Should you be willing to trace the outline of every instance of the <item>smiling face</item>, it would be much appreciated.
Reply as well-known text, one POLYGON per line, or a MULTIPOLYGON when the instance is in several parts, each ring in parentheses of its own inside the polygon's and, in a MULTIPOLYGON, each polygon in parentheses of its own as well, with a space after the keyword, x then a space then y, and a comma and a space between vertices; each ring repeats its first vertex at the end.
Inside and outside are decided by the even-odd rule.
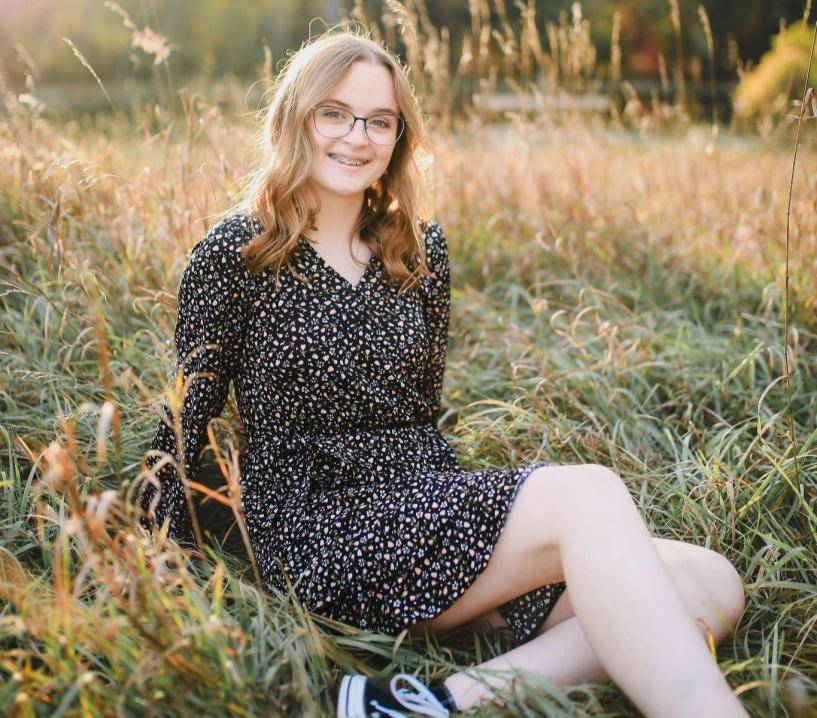
MULTIPOLYGON (((317 132, 312 115, 307 122, 315 152, 309 178, 317 193, 322 196, 331 195, 347 197, 362 197, 364 191, 371 186, 385 173, 396 145, 383 146, 370 142, 362 121, 356 121, 352 129, 344 136, 336 139, 327 138, 317 132), (364 164, 356 166, 341 163, 336 156, 353 160, 364 160, 364 164)), ((381 113, 385 109, 398 116, 400 112, 390 71, 379 63, 359 61, 353 64, 345 76, 320 104, 338 107, 348 110, 358 117, 370 117, 381 113)))

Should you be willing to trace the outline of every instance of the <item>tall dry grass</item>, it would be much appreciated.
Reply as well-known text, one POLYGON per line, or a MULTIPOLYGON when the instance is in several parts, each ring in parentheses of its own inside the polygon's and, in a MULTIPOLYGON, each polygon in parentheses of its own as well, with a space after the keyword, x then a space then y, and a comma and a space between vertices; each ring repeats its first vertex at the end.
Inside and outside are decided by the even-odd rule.
MULTIPOLYGON (((456 116, 450 96, 473 84, 489 93, 503 76, 515 78, 519 92, 544 92, 532 80, 539 72, 557 87, 587 90, 599 76, 580 9, 540 34, 529 1, 524 27, 489 26, 486 1, 474 0, 468 53, 447 76, 447 33, 429 22, 422 5, 394 3, 378 29, 393 43, 402 37, 435 127, 432 210, 447 232, 452 257, 453 311, 442 425, 464 464, 478 469, 541 460, 605 463, 625 477, 653 533, 710 546, 729 556, 745 579, 749 605, 734 634, 718 647, 717 658, 729 681, 755 715, 817 716, 815 449, 817 393, 814 371, 817 241, 812 124, 804 124, 790 213, 789 306, 785 313, 785 237, 792 125, 778 116, 758 135, 694 124, 683 104, 641 99, 621 80, 622 101, 605 119, 572 112, 510 113, 496 123, 472 107, 456 116), (804 492, 795 482, 795 449, 804 492), (780 378, 789 375, 790 401, 780 378)), ((23 94, 4 85, 0 141, 0 251, 2 255, 2 518, 0 522, 0 711, 9 715, 316 715, 330 715, 335 683, 342 671, 411 671, 430 681, 509 648, 505 636, 461 633, 441 641, 368 634, 304 611, 293 595, 260 591, 251 562, 211 534, 199 553, 139 532, 130 503, 165 390, 178 282, 186 251, 206 230, 202 218, 223 208, 252 158, 244 152, 252 129, 241 84, 229 86, 231 102, 218 105, 207 92, 182 87, 171 102, 89 120, 54 123, 38 98, 33 73, 23 94)), ((562 690, 533 675, 520 674, 517 689, 477 715, 630 716, 634 708, 611 684, 562 690)), ((213 429, 212 502, 234 504, 240 426, 233 402, 213 429)))

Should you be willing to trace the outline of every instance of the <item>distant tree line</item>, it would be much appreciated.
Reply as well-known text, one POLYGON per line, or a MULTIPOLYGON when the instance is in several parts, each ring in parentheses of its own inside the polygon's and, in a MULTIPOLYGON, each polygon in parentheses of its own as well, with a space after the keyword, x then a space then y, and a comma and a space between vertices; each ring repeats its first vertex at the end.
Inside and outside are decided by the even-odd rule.
MULTIPOLYGON (((129 76, 148 77, 164 38, 169 45, 170 65, 177 79, 194 74, 254 76, 264 61, 264 44, 276 62, 308 37, 310 19, 313 35, 324 27, 317 17, 333 24, 354 9, 354 0, 339 2, 331 0, 228 0, 176 0, 164 3, 122 0, 117 12, 101 0, 34 0, 12 3, 8 21, 0 29, 0 61, 14 82, 24 77, 25 64, 15 47, 19 42, 40 69, 42 83, 86 80, 89 76, 62 37, 68 37, 104 80, 129 76), (141 33, 139 46, 133 46, 127 17, 141 33), (146 26, 158 34, 143 33, 146 26)), ((698 8, 703 5, 711 25, 715 54, 715 72, 718 77, 735 77, 736 63, 756 62, 770 46, 770 39, 781 27, 802 18, 805 0, 677 0, 685 67, 707 62, 707 41, 698 8)), ((609 61, 615 12, 620 13, 620 43, 622 54, 622 71, 625 77, 651 77, 659 73, 659 54, 673 64, 679 47, 671 15, 671 0, 588 0, 581 5, 600 64, 609 61)), ((471 29, 468 0, 429 0, 425 5, 433 25, 449 27, 453 62, 455 66, 464 37, 471 29)), ((533 3, 544 49, 548 48, 545 22, 558 23, 560 13, 572 13, 570 0, 521 0, 521 4, 533 3)), ((504 5, 510 25, 517 28, 521 11, 514 1, 476 0, 489 10, 494 27, 499 25, 499 7, 504 5)), ((371 21, 382 17, 385 5, 379 0, 363 0, 359 5, 371 21)))

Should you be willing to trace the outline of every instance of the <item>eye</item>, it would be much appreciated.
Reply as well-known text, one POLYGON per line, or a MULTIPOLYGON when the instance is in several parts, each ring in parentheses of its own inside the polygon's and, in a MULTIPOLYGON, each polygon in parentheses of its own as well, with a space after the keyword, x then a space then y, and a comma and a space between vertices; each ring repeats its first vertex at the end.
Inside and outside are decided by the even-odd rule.
POLYGON ((391 128, 393 120, 387 116, 379 116, 372 118, 368 121, 376 127, 383 129, 387 129, 391 128))

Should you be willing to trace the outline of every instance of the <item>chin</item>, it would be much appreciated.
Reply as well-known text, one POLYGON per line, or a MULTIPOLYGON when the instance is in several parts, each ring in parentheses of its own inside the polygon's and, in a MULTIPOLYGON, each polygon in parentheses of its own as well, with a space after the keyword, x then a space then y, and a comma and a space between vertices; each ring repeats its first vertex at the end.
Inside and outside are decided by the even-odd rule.
POLYGON ((361 182, 359 181, 353 184, 352 183, 322 182, 318 182, 318 186, 325 192, 334 194, 340 196, 354 196, 362 193, 374 183, 372 182, 361 182))

